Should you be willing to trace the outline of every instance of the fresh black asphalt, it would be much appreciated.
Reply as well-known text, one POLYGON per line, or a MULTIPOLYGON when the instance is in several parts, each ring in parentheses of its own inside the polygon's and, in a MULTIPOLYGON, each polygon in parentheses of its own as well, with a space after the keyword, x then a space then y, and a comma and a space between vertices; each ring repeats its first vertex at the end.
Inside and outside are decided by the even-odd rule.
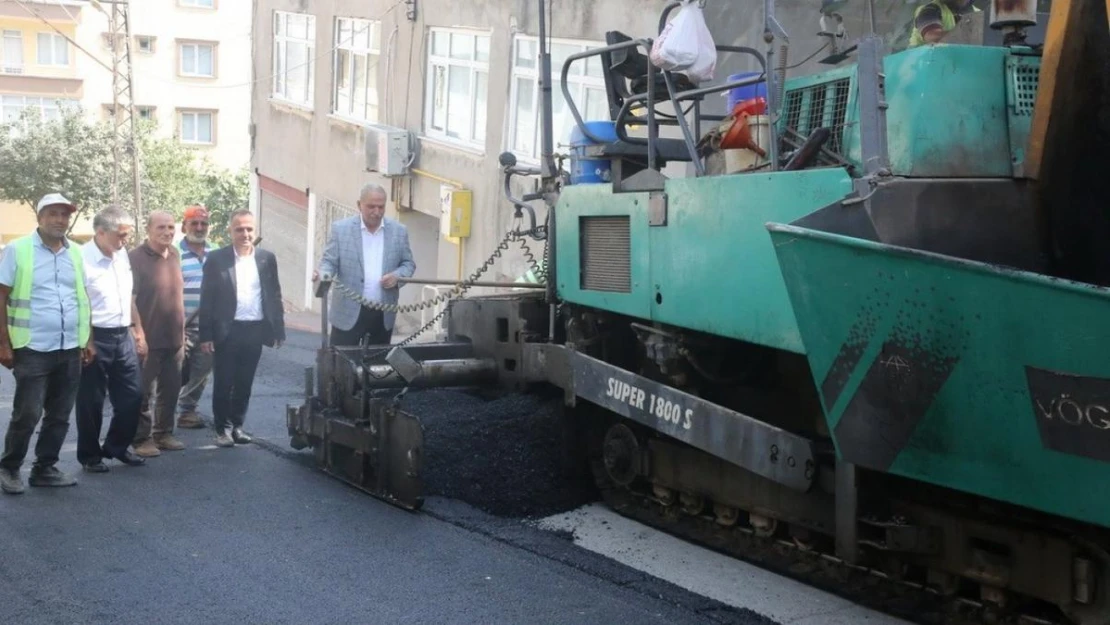
MULTIPOLYGON (((129 468, 112 461, 109 474, 78 474, 79 486, 57 490, 29 488, 23 496, 0 496, 0 623, 24 624, 95 623, 531 623, 770 623, 753 612, 731 609, 574 546, 566 537, 538 530, 515 518, 495 517, 453 498, 430 497, 421 513, 406 512, 375 499, 315 470, 310 452, 289 449, 284 420, 284 405, 301 401, 304 366, 312 364, 319 336, 293 331, 285 348, 264 352, 247 425, 257 444, 229 449, 214 448, 210 430, 178 432, 188 449, 149 460, 146 467, 129 468)), ((0 371, 0 427, 7 428, 14 384, 10 371, 0 371)), ((73 451, 76 433, 72 424, 61 468, 78 471, 73 451)), ((201 410, 210 412, 207 392, 201 410)))

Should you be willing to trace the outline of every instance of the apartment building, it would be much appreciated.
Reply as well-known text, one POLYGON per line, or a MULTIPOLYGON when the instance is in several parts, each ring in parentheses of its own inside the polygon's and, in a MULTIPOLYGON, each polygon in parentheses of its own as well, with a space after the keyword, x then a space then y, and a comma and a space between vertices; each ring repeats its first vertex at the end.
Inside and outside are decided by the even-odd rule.
MULTIPOLYGON (((49 4, 29 3, 63 35, 59 34, 35 17, 20 4, 10 0, 0 0, 0 112, 0 121, 16 120, 25 108, 29 108, 48 118, 59 116, 62 107, 80 103, 87 89, 86 79, 81 73, 75 50, 65 37, 75 38, 85 4, 63 0, 49 4)), ((0 201, 0 243, 22 235, 35 227, 34 213, 28 207, 0 201)), ((90 231, 89 223, 82 223, 75 229, 79 233, 90 231)))
MULTIPOLYGON (((251 8, 249 0, 143 0, 130 2, 134 88, 134 102, 141 117, 157 120, 160 133, 196 150, 224 168, 239 169, 248 167, 250 158, 251 8)), ((82 53, 81 60, 88 75, 98 77, 88 81, 83 104, 103 119, 110 119, 112 98, 111 73, 82 53)), ((111 49, 107 14, 86 7, 78 38, 82 46, 110 65, 111 49)))
MULTIPOLYGON (((250 159, 251 7, 249 0, 145 0, 131 3, 134 98, 140 116, 157 121, 159 135, 174 138, 226 169, 247 168, 250 159)), ((5 121, 17 118, 24 108, 30 107, 49 119, 65 106, 80 105, 93 120, 111 119, 112 101, 111 44, 107 13, 85 0, 0 0, 0 113, 5 121)), ((34 214, 27 207, 0 204, 0 240, 20 236, 34 227, 34 214)), ((92 233, 88 221, 76 225, 73 232, 79 238, 92 233)))

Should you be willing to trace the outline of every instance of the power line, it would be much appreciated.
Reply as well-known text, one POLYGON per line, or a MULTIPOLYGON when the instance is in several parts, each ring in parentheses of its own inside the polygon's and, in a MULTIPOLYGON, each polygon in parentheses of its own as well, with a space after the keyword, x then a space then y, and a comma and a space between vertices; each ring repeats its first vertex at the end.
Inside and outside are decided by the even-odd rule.
MULTIPOLYGON (((234 89, 252 86, 263 81, 271 81, 276 77, 295 69, 306 67, 331 54, 353 40, 354 36, 364 31, 352 32, 351 38, 340 42, 320 53, 297 65, 286 67, 283 72, 276 72, 241 83, 218 85, 192 84, 189 88, 212 89, 234 89)), ((51 23, 35 11, 25 5, 23 0, 14 0, 30 13, 45 23, 83 52, 108 70, 113 71, 111 67, 80 45, 73 39, 58 29, 51 23)), ((395 2, 378 16, 373 18, 351 18, 373 21, 380 21, 408 0, 395 0, 395 2)), ((137 71, 135 73, 144 78, 166 84, 179 84, 178 81, 137 71)), ((58 0, 54 0, 76 23, 76 19, 58 0)))
MULTIPOLYGON (((114 72, 113 68, 98 58, 79 44, 68 35, 60 30, 52 23, 41 15, 37 10, 30 7, 21 0, 15 0, 23 9, 33 16, 37 18, 73 45, 79 50, 87 55, 109 71, 114 72)), ((70 14, 71 19, 74 17, 70 14)))

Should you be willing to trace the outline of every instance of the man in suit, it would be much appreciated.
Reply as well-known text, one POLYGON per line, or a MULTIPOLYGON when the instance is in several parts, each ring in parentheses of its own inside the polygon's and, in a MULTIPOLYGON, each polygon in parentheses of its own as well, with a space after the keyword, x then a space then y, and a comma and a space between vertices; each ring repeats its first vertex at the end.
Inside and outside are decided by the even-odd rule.
POLYGON ((250 443, 252 439, 242 431, 262 346, 280 347, 285 339, 283 305, 276 257, 272 252, 254 247, 255 221, 250 210, 237 210, 230 215, 229 226, 232 245, 210 252, 204 264, 199 309, 199 333, 200 349, 212 355, 213 411, 218 446, 225 447, 250 443))
MULTIPOLYGON (((406 227, 398 222, 384 217, 387 194, 378 184, 368 183, 361 189, 358 202, 359 215, 339 220, 333 223, 319 269, 312 278, 315 282, 320 276, 340 282, 372 302, 396 305, 399 298, 398 278, 412 277, 416 267, 413 259, 406 227)), ((333 289, 329 313, 331 345, 357 345, 364 336, 370 345, 388 345, 391 339, 396 313, 372 310, 333 289)))

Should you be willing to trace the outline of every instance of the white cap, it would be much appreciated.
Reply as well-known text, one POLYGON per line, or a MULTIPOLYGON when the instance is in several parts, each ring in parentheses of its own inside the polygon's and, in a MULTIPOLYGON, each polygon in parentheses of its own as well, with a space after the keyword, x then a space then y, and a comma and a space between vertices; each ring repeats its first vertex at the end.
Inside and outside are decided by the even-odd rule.
POLYGON ((46 207, 54 205, 63 205, 68 207, 71 213, 77 211, 76 206, 61 194, 59 193, 52 193, 44 196, 38 203, 36 209, 36 213, 40 213, 46 207))

